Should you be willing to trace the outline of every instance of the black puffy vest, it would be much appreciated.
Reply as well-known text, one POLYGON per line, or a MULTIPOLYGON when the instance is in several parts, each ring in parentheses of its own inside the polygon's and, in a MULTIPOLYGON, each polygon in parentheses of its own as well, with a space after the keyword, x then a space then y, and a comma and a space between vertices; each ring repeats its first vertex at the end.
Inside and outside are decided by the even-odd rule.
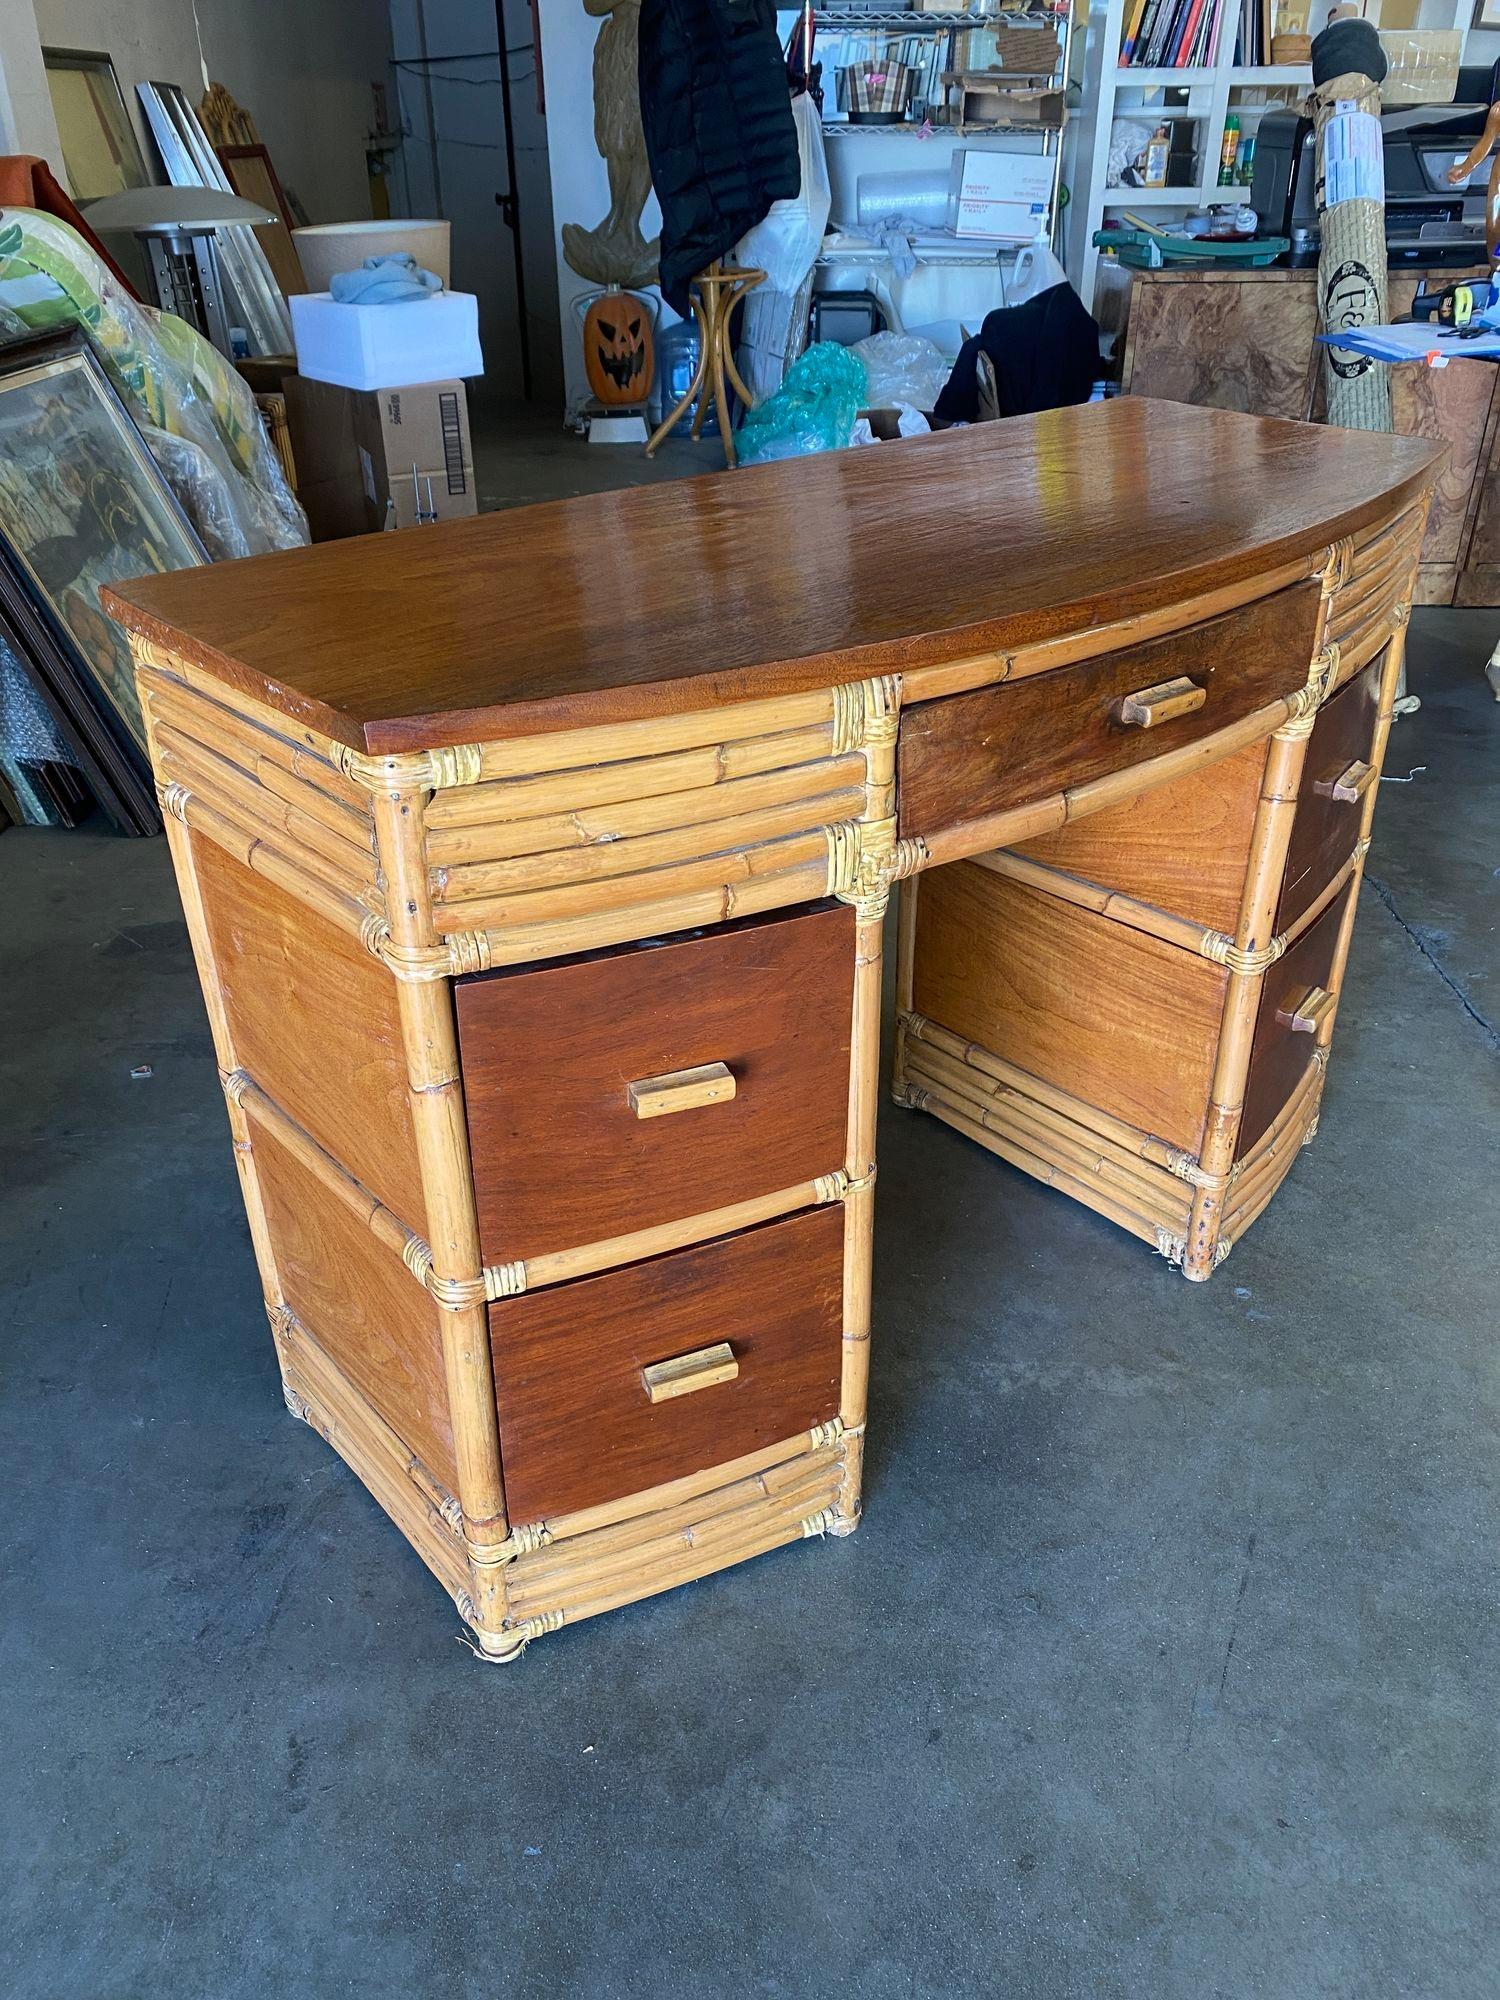
POLYGON ((778 41, 772 0, 642 0, 639 28, 639 72, 642 119, 654 187, 661 208, 660 281, 664 297, 679 314, 688 312, 688 280, 724 254, 779 200, 797 195, 800 185, 798 146, 784 61, 778 41))

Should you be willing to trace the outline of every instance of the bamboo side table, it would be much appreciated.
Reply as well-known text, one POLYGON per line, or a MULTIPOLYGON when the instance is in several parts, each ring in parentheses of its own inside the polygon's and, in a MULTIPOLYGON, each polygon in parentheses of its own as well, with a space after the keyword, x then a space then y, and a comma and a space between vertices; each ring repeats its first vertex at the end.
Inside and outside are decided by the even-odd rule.
POLYGON ((700 437, 707 405, 700 393, 709 378, 727 464, 732 468, 738 463, 729 414, 726 377, 747 409, 754 401, 735 364, 730 333, 734 310, 751 291, 765 281, 765 271, 751 268, 727 268, 717 259, 690 284, 690 301, 700 336, 700 353, 688 390, 653 433, 644 450, 650 458, 697 398, 698 402, 690 433, 695 440, 700 437))

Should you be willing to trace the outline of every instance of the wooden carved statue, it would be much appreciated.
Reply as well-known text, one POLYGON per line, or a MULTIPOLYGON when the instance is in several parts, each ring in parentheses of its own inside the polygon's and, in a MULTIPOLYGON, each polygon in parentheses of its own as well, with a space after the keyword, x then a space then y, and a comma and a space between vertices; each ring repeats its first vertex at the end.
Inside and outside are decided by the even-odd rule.
POLYGON ((594 284, 637 288, 652 284, 657 276, 658 241, 645 241, 640 220, 652 186, 640 111, 637 59, 640 0, 582 0, 587 15, 604 20, 595 44, 593 60, 594 131, 597 150, 606 163, 611 203, 606 217, 592 230, 575 223, 564 223, 561 233, 564 256, 570 268, 594 284))
POLYGON ((1461 185, 1488 157, 1490 161, 1485 208, 1485 238, 1487 255, 1493 263, 1500 245, 1500 149, 1500 64, 1497 64, 1490 85, 1491 103, 1482 133, 1467 156, 1448 170, 1446 177, 1451 185, 1461 185))

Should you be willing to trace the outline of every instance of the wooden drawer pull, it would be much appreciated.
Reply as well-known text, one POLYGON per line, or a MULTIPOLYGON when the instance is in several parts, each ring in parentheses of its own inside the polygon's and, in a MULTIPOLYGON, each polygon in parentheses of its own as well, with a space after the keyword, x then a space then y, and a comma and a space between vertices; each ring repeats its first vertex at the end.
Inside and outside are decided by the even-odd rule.
POLYGON ((728 1342, 719 1342, 709 1347, 646 1366, 641 1372, 648 1399, 654 1404, 690 1394, 738 1378, 739 1365, 728 1342))
POLYGON ((1334 778, 1315 780, 1313 787, 1315 794, 1340 802, 1353 803, 1361 799, 1374 781, 1376 774, 1372 765, 1361 759, 1356 759, 1334 778))
POLYGON ((1149 728, 1200 709, 1207 700, 1207 690, 1183 675, 1168 681, 1121 697, 1115 704, 1112 712, 1115 721, 1122 726, 1149 728))
POLYGON ((648 1119, 733 1099, 736 1093, 736 1077, 722 1061, 628 1083, 627 1088, 628 1100, 638 1119, 648 1119))
POLYGON ((1334 1000, 1331 994, 1319 986, 1312 986, 1295 1004, 1278 1010, 1277 1021, 1294 1032, 1317 1033, 1333 1008, 1334 1000))

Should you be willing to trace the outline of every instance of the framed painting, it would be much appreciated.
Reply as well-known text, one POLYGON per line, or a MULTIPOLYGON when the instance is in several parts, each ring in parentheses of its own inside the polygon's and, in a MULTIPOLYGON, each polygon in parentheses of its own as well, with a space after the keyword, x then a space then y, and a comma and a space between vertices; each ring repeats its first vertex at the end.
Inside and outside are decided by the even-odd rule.
POLYGON ((43 58, 66 171, 74 199, 83 203, 130 188, 150 185, 150 177, 109 55, 64 49, 43 49, 43 58))
POLYGON ((205 563, 206 553, 89 344, 75 329, 67 333, 0 346, 0 594, 51 634, 67 669, 146 769, 145 735, 125 633, 98 606, 100 585, 205 563))
POLYGON ((283 295, 288 296, 308 290, 291 233, 292 219, 286 198, 264 144, 219 145, 216 153, 234 193, 259 203, 279 218, 275 223, 253 227, 283 295))

